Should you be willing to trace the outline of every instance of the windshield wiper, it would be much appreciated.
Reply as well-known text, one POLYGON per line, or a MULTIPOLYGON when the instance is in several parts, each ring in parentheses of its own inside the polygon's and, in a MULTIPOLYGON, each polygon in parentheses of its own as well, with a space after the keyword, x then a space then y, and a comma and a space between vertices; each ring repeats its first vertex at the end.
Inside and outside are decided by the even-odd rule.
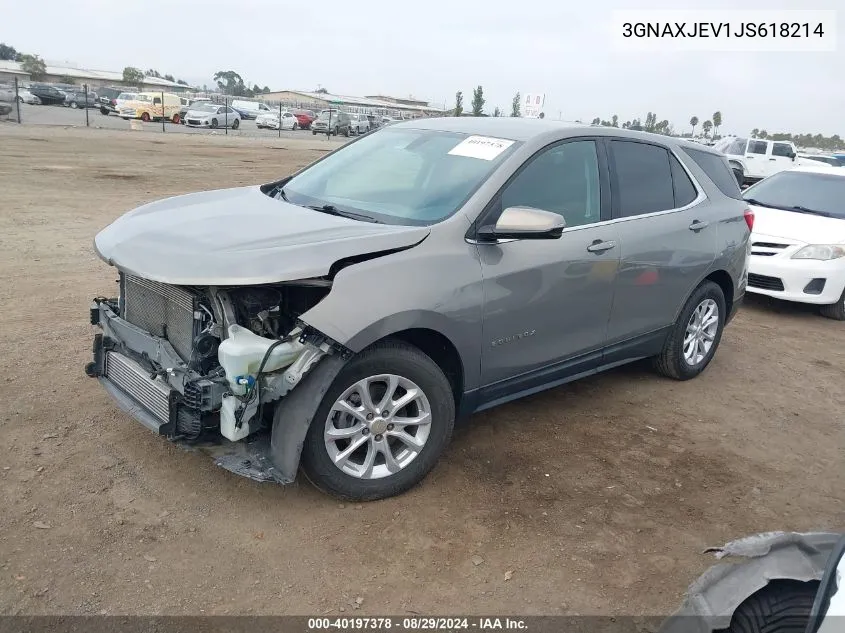
POLYGON ((788 207, 788 210, 803 213, 817 215, 825 217, 831 217, 830 213, 823 211, 811 209, 800 205, 788 207))
POLYGON ((753 205, 769 208, 783 210, 788 210, 787 208, 781 207, 774 205, 768 204, 760 201, 753 198, 746 198, 745 201, 746 202, 753 205))
POLYGON ((378 220, 371 216, 354 212, 339 209, 333 205, 327 204, 322 205, 303 205, 308 208, 317 211, 341 217, 374 223, 382 223, 378 220))

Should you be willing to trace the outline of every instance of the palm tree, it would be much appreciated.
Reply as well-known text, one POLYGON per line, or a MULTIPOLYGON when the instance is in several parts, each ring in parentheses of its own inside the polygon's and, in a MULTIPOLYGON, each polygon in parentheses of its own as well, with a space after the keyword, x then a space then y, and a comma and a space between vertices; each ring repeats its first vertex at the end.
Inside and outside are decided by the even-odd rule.
POLYGON ((712 120, 714 128, 714 137, 718 134, 718 130, 722 123, 722 115, 720 111, 716 111, 712 116, 712 120))
POLYGON ((758 138, 759 136, 760 131, 759 128, 754 128, 751 132, 752 139, 753 138, 758 138))
POLYGON ((713 126, 712 122, 710 120, 706 120, 702 125, 702 127, 704 131, 705 138, 707 138, 709 134, 709 133, 713 126))
POLYGON ((692 131, 691 136, 694 137, 695 127, 699 124, 699 120, 697 116, 692 116, 690 120, 690 124, 692 127, 692 131))

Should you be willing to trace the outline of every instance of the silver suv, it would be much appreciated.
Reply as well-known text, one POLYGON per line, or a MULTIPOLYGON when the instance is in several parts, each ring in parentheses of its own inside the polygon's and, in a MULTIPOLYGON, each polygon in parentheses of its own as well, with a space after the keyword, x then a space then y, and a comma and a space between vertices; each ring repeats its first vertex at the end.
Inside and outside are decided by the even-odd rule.
POLYGON ((651 358, 658 372, 680 381, 695 377, 708 366, 745 293, 750 229, 753 222, 724 156, 702 146, 667 137, 610 128, 570 127, 548 121, 490 117, 429 119, 400 123, 359 138, 295 174, 266 185, 197 193, 150 203, 127 213, 95 236, 96 252, 120 272, 119 297, 93 300, 90 321, 99 327, 87 373, 96 377, 126 411, 155 432, 209 452, 220 466, 261 481, 292 482, 300 466, 317 487, 345 499, 371 500, 401 493, 425 478, 448 444, 456 418, 638 359, 651 358))

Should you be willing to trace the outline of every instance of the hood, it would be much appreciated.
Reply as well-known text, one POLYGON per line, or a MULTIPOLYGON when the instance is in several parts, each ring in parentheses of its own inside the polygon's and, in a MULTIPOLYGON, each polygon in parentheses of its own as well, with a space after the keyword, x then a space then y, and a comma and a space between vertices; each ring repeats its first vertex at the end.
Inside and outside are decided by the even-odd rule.
POLYGON ((768 208, 754 205, 749 205, 753 210, 755 215, 753 233, 759 235, 764 235, 783 238, 808 244, 836 244, 845 242, 845 220, 801 213, 768 208))
MULTIPOLYGON (((193 118, 200 118, 209 117, 217 114, 211 112, 200 110, 192 110, 189 108, 186 112, 185 117, 190 116, 193 118)), ((231 114, 228 116, 232 116, 231 114)))
POLYGON ((334 216, 273 199, 263 193, 257 186, 203 192, 169 198, 142 206, 127 213, 96 235, 94 242, 95 250, 102 259, 124 271, 159 282, 180 285, 250 285, 294 280, 327 275, 333 263, 341 259, 384 251, 411 247, 422 241, 430 232, 429 227, 376 224, 334 216))

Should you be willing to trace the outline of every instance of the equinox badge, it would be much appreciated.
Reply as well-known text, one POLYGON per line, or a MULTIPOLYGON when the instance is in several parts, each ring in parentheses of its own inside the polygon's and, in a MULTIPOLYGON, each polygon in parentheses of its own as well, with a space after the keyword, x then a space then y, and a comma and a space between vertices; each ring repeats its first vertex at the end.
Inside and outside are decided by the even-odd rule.
POLYGON ((535 334, 536 330, 532 330, 501 338, 492 340, 490 344, 494 347, 498 346, 532 336, 535 334))

